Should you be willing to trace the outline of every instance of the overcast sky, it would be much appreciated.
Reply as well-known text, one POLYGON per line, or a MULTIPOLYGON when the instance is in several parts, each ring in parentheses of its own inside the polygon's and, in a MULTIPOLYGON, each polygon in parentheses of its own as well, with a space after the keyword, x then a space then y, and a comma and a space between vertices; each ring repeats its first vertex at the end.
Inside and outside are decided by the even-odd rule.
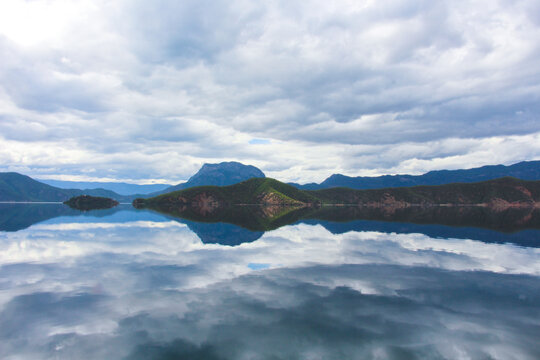
POLYGON ((40 178, 72 180, 112 179, 139 182, 158 180, 176 183, 191 176, 203 163, 235 160, 257 166, 268 175, 285 181, 318 182, 335 172, 354 176, 394 173, 422 173, 434 169, 467 167, 540 159, 540 2, 536 0, 434 1, 272 1, 214 0, 210 1, 2 0, 0 4, 0 171, 16 171, 40 178))

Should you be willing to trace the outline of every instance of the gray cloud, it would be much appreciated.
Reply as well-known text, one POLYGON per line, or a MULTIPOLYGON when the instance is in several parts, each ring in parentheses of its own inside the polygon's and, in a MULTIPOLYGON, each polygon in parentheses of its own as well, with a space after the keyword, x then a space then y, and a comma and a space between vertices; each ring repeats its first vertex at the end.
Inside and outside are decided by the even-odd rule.
MULTIPOLYGON (((28 23, 24 31, 8 23, 0 27, 0 52, 4 61, 0 68, 0 128, 5 150, 0 153, 0 169, 28 168, 31 175, 53 168, 47 175, 81 175, 94 168, 94 176, 124 179, 164 178, 175 179, 188 178, 202 162, 234 159, 273 169, 286 162, 291 173, 328 164, 317 170, 305 170, 302 181, 317 180, 339 171, 354 175, 371 171, 406 171, 410 162, 420 159, 432 160, 416 168, 418 172, 445 167, 453 157, 411 152, 407 158, 396 157, 391 150, 412 143, 421 149, 436 141, 473 140, 462 152, 466 164, 492 164, 492 158, 475 154, 475 148, 487 144, 495 137, 522 136, 523 142, 539 133, 540 68, 538 64, 540 26, 534 14, 535 1, 522 1, 518 5, 505 2, 409 2, 355 4, 346 2, 331 4, 313 0, 294 5, 283 2, 256 4, 243 1, 194 2, 162 2, 125 1, 71 9, 69 15, 56 11, 62 32, 48 34, 49 29, 28 23), (43 156, 39 161, 22 154, 23 150, 42 153, 43 142, 78 154, 76 158, 63 161, 43 156), (367 145, 381 148, 380 163, 362 162, 351 154, 361 154, 367 145), (131 161, 113 161, 127 149, 145 152, 131 161), (252 138, 270 139, 267 147, 248 146, 252 138), (43 40, 28 46, 28 34, 43 40), (182 166, 171 170, 171 156, 182 166)), ((540 151, 530 142, 526 152, 503 158, 504 163, 539 158, 540 151)), ((283 180, 298 180, 281 165, 283 180)), ((32 10, 33 2, 23 5, 32 10)), ((16 12, 6 7, 3 13, 16 12)))

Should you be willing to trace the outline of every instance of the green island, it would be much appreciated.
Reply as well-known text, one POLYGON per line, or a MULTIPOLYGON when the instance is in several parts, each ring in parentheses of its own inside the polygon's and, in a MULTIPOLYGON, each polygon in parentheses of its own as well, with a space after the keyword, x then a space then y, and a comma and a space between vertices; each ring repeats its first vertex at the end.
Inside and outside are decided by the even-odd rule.
POLYGON ((83 195, 79 196, 73 197, 63 203, 72 208, 85 211, 89 210, 100 209, 108 209, 117 206, 119 203, 115 200, 109 198, 103 197, 98 197, 87 195, 83 195))

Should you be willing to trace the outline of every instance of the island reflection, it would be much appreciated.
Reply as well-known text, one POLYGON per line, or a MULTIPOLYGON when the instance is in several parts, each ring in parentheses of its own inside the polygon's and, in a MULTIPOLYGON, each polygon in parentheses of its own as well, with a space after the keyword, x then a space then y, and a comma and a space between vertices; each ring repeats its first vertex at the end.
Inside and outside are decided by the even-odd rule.
POLYGON ((86 219, 98 218, 107 221, 121 221, 132 218, 168 221, 172 220, 184 224, 199 237, 202 242, 234 246, 255 241, 266 232, 288 225, 303 223, 313 225, 321 225, 333 234, 340 234, 352 231, 371 231, 402 234, 419 233, 438 238, 472 239, 490 243, 513 243, 523 246, 540 247, 540 210, 533 208, 509 208, 499 211, 488 208, 472 206, 452 207, 439 207, 373 208, 353 206, 330 207, 245 206, 209 207, 184 206, 179 208, 134 209, 131 205, 123 205, 110 209, 84 212, 70 208, 62 204, 0 204, 0 231, 20 231, 40 222, 71 218, 86 219))
POLYGON ((270 206, 240 206, 219 206, 209 207, 185 206, 173 208, 151 208, 153 210, 185 224, 200 237, 203 242, 219 243, 232 245, 256 240, 265 232, 295 223, 320 224, 334 234, 350 231, 371 231, 403 233, 422 233, 433 237, 474 239, 486 242, 514 243, 525 246, 536 247, 540 245, 540 211, 535 208, 508 208, 501 210, 476 206, 459 206, 447 207, 443 206, 394 208, 388 207, 334 206, 312 207, 270 206))

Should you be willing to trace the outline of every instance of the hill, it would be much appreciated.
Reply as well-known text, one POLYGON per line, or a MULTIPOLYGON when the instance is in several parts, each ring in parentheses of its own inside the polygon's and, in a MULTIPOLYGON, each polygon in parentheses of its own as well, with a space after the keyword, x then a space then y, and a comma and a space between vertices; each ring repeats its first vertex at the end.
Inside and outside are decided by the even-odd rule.
POLYGON ((420 186, 404 188, 393 188, 366 190, 357 190, 346 188, 335 188, 311 191, 301 190, 273 179, 267 178, 255 178, 237 184, 223 187, 213 186, 195 187, 170 193, 147 199, 136 199, 133 205, 137 207, 147 207, 171 209, 192 205, 206 209, 209 213, 214 208, 225 205, 244 204, 271 205, 308 205, 323 204, 358 205, 374 207, 390 207, 397 208, 410 206, 451 205, 480 205, 500 208, 509 207, 540 207, 540 181, 528 181, 511 178, 504 178, 476 183, 458 183, 434 186, 420 186))
POLYGON ((535 206, 540 200, 540 181, 528 181, 507 177, 498 179, 475 183, 455 183, 442 185, 406 187, 364 190, 356 190, 345 188, 335 188, 307 191, 318 199, 323 203, 352 204, 367 206, 385 206, 400 207, 412 205, 478 205, 502 207, 507 206, 535 206))
POLYGON ((264 178, 265 174, 259 169, 253 166, 244 164, 237 162, 223 162, 216 164, 204 164, 201 169, 184 183, 169 187, 160 191, 149 194, 147 197, 151 197, 175 191, 189 188, 199 186, 211 185, 216 186, 225 186, 237 183, 253 178, 264 178))
POLYGON ((25 175, 13 172, 0 173, 0 201, 19 201, 42 202, 62 202, 67 200, 72 197, 82 195, 87 195, 105 197, 111 198, 123 202, 131 202, 134 196, 123 196, 108 190, 102 189, 89 189, 85 190, 75 189, 60 189, 37 181, 25 175))
POLYGON ((496 179, 503 177, 513 177, 525 180, 540 180, 540 161, 527 161, 508 166, 500 165, 492 165, 469 169, 457 170, 445 170, 433 171, 420 175, 387 175, 375 177, 352 177, 340 174, 335 174, 329 177, 320 184, 312 183, 303 185, 292 183, 290 184, 302 190, 312 190, 336 187, 346 187, 356 189, 372 189, 392 187, 406 187, 422 185, 439 185, 459 182, 466 183, 478 182, 496 179))
POLYGON ((180 190, 146 199, 136 199, 133 204, 137 206, 150 206, 169 207, 181 204, 198 204, 202 206, 212 206, 228 204, 260 204, 301 205, 307 203, 315 203, 319 200, 306 192, 289 185, 270 178, 253 178, 237 184, 226 186, 202 186, 189 188, 184 190, 180 190))

